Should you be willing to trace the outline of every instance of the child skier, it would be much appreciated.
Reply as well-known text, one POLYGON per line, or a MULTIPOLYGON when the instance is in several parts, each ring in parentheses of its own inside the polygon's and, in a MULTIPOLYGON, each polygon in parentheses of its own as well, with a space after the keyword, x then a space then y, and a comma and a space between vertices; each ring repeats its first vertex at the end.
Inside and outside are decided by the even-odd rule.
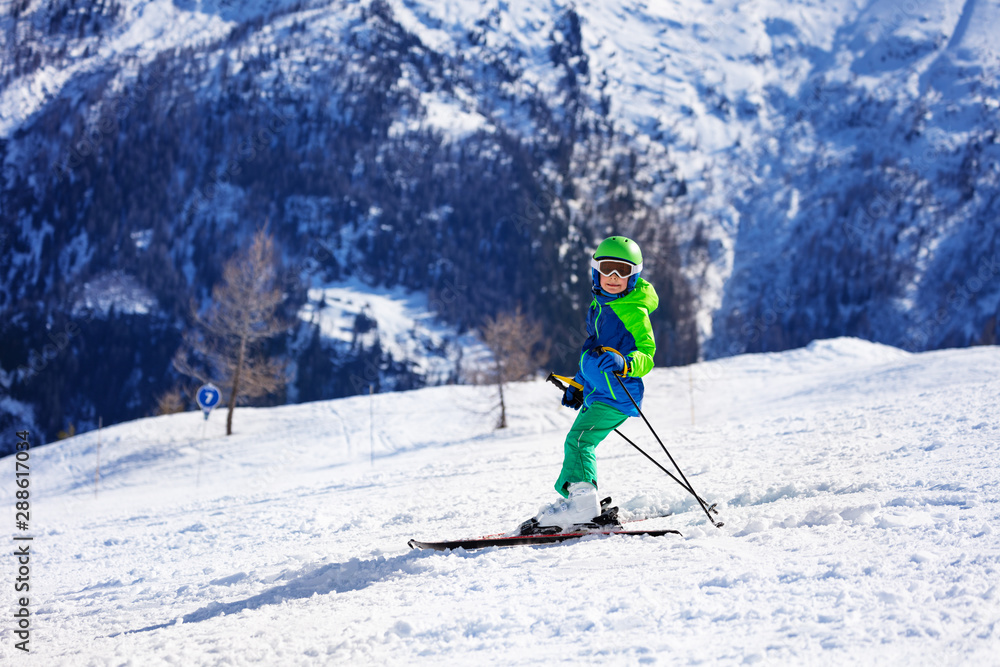
POLYGON ((633 398, 641 406, 643 391, 642 377, 652 369, 655 344, 649 317, 658 305, 658 298, 652 285, 640 277, 642 269, 642 255, 636 242, 621 236, 611 236, 598 246, 591 259, 592 290, 594 297, 587 315, 587 336, 574 380, 583 390, 568 386, 561 403, 580 411, 564 442, 564 462, 554 488, 562 496, 519 527, 516 534, 564 532, 576 526, 617 523, 615 516, 603 517, 598 497, 595 449, 602 440, 629 417, 638 415, 636 407, 612 373, 618 375, 633 398))

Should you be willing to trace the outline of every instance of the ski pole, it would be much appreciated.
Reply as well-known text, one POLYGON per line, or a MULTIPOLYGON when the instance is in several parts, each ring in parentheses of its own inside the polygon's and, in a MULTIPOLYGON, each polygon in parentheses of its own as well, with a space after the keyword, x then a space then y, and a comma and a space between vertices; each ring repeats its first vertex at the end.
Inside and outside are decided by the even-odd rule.
MULTIPOLYGON (((710 505, 695 492, 686 478, 682 481, 673 474, 619 430, 615 428, 615 432, 629 444, 687 491, 694 496, 706 513, 714 511, 718 513, 715 504, 710 505)), ((562 390, 567 389, 566 384, 582 389, 581 385, 571 378, 550 373, 546 379, 562 390)), ((683 473, 667 450, 638 407, 634 399, 626 388, 622 385, 633 404, 664 450, 679 473, 684 477, 683 473)), ((716 523, 709 513, 709 520, 717 527, 723 527, 721 522, 716 523)))
MULTIPOLYGON (((659 468, 669 477, 676 482, 683 488, 694 496, 701 502, 707 505, 707 501, 701 498, 690 488, 682 481, 675 476, 651 456, 619 430, 615 428, 615 432, 620 436, 629 444, 659 468)), ((714 511, 715 504, 709 506, 709 511, 714 511)))
MULTIPOLYGON (((689 486, 675 476, 639 446, 618 429, 614 429, 614 432, 624 439, 624 440, 649 460, 683 488, 693 495, 698 496, 689 486)), ((568 377, 550 373, 546 380, 557 386, 560 390, 565 391, 568 385, 582 390, 582 386, 573 379, 568 377)), ((703 503, 705 501, 699 498, 703 503)))
MULTIPOLYGON (((708 518, 710 522, 718 528, 721 528, 724 524, 714 520, 706 503, 694 492, 693 487, 663 443, 638 405, 634 398, 628 390, 621 377, 617 373, 613 373, 622 388, 643 420, 686 484, 686 487, 696 499, 708 518)), ((607 347, 597 348, 603 351, 609 351, 619 355, 627 365, 624 355, 613 348, 607 347)))

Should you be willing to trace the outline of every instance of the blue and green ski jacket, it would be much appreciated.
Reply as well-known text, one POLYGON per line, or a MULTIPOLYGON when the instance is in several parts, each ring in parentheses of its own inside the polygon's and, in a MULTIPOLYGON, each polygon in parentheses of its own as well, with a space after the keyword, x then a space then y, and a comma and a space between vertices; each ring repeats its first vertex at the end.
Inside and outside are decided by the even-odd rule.
POLYGON ((579 364, 579 370, 574 379, 583 386, 583 407, 588 407, 595 402, 601 402, 614 407, 629 416, 636 416, 638 412, 616 379, 598 369, 596 347, 612 347, 626 356, 627 365, 624 383, 635 400, 641 406, 643 391, 642 377, 652 370, 655 344, 649 316, 658 307, 658 297, 652 285, 640 277, 631 291, 621 295, 596 294, 589 308, 587 319, 588 338, 584 344, 579 364))

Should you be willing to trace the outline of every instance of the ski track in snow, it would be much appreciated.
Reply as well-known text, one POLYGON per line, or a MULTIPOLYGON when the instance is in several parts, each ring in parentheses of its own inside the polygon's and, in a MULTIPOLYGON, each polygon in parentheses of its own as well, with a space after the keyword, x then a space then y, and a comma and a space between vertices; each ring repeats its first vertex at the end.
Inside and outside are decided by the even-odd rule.
MULTIPOLYGON (((377 664, 595 662, 615 664, 998 664, 998 485, 1000 358, 995 347, 913 354, 851 339, 836 339, 787 353, 743 356, 694 366, 695 422, 692 426, 687 369, 657 369, 647 381, 646 412, 697 491, 719 507, 725 528, 714 529, 691 498, 613 434, 598 450, 601 491, 612 494, 626 519, 673 511, 647 525, 682 530, 679 537, 592 537, 561 545, 446 553, 409 551, 406 540, 460 538, 508 530, 552 497, 564 433, 576 414, 558 406, 558 393, 543 382, 522 383, 509 392, 511 429, 492 433, 488 389, 456 386, 368 397, 236 412, 234 437, 224 438, 224 415, 180 414, 115 426, 102 432, 100 492, 93 496, 96 432, 32 450, 32 653, 15 652, 10 615, 0 630, 3 664, 377 664), (374 410, 375 451, 370 451, 369 407, 374 410)), ((623 428, 654 456, 659 448, 637 418, 623 428)), ((0 487, 5 506, 13 507, 13 483, 0 487)))

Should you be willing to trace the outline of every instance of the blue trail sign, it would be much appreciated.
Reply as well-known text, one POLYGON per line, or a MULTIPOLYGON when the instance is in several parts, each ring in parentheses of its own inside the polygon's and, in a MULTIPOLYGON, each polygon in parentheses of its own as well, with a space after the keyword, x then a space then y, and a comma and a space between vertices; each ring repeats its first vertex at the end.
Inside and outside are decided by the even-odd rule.
POLYGON ((204 413, 206 420, 211 410, 219 403, 221 396, 219 389, 209 382, 198 389, 196 397, 198 403, 204 413))

